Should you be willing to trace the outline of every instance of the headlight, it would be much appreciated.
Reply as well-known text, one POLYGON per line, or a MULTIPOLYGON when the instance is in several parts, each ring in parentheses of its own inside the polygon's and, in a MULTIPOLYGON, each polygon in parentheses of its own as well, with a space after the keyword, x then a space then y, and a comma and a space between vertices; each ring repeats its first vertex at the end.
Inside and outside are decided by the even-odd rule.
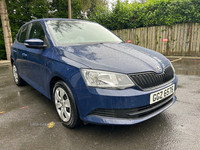
POLYGON ((118 73, 110 72, 95 70, 85 69, 81 69, 81 72, 85 82, 87 86, 94 87, 104 88, 117 89, 123 89, 134 86, 135 85, 127 75, 118 73))

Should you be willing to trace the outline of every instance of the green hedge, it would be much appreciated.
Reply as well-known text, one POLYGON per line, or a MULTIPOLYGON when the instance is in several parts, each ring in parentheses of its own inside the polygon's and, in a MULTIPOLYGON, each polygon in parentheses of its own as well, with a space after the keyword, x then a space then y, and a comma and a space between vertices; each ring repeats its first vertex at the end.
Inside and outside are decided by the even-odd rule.
POLYGON ((147 2, 143 4, 136 3, 130 4, 129 5, 128 1, 125 2, 121 2, 118 0, 112 11, 107 8, 101 7, 99 7, 96 11, 96 13, 91 16, 90 20, 93 21, 97 22, 105 26, 111 30, 115 30, 133 28, 153 26, 168 25, 172 25, 178 23, 192 23, 190 22, 200 23, 200 0, 147 0, 147 2))
POLYGON ((2 60, 6 59, 6 54, 4 40, 3 33, 1 21, 0 22, 0 60, 2 60))
POLYGON ((6 51, 4 50, 0 50, 0 60, 6 60, 6 51))

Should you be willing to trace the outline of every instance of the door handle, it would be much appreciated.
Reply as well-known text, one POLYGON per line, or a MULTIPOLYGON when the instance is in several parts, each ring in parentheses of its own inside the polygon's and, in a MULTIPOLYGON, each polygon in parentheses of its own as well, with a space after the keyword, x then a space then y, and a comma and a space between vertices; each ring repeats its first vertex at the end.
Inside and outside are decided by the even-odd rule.
POLYGON ((23 53, 22 52, 22 56, 25 60, 27 58, 27 54, 23 53))
POLYGON ((16 59, 17 56, 17 50, 13 49, 13 54, 16 59))

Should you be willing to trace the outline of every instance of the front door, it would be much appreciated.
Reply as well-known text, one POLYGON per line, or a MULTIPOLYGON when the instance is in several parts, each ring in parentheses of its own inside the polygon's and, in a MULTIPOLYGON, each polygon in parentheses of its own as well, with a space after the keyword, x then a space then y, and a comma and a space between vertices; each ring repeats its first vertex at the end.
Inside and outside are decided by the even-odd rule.
MULTIPOLYGON (((45 95, 46 95, 45 84, 47 80, 46 78, 46 74, 50 73, 48 68, 47 68, 46 64, 49 59, 47 58, 49 51, 51 54, 51 50, 52 49, 48 48, 49 46, 45 49, 41 49, 29 48, 27 50, 26 56, 27 54, 26 65, 26 75, 30 80, 30 84, 34 87, 36 88, 45 95)), ((45 45, 48 45, 48 43, 45 32, 41 23, 37 22, 34 23, 33 22, 30 28, 28 36, 28 39, 39 39, 43 40, 45 45)))

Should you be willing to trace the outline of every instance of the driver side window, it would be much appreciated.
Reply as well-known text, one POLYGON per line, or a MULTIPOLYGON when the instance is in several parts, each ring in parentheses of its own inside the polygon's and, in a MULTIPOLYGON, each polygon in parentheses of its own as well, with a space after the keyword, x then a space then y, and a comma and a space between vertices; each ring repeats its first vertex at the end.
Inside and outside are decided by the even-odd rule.
POLYGON ((41 24, 39 23, 33 23, 30 31, 29 38, 27 39, 34 39, 35 38, 40 39, 44 41, 45 39, 45 33, 41 24))

